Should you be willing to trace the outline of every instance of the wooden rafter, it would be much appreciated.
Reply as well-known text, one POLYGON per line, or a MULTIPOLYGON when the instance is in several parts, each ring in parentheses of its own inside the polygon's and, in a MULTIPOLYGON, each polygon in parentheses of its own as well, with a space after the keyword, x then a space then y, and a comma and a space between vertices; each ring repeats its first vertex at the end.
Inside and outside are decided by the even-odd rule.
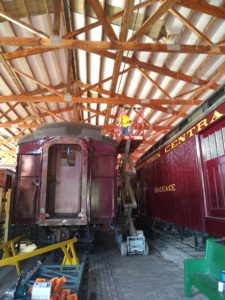
MULTIPOLYGON (((34 129, 39 127, 41 125, 35 124, 13 124, 13 127, 11 123, 12 122, 7 122, 3 123, 0 123, 0 128, 13 128, 28 129, 26 128, 34 129)), ((172 129, 172 127, 170 126, 166 126, 154 125, 156 126, 145 124, 144 126, 141 124, 137 124, 135 128, 136 129, 152 130, 152 129, 156 131, 167 131, 172 129)), ((116 126, 112 125, 99 125, 98 127, 102 129, 103 130, 114 130, 116 126)))
POLYGON ((26 23, 11 16, 7 13, 2 11, 0 11, 0 17, 1 17, 20 27, 21 27, 26 30, 34 34, 40 36, 38 37, 45 39, 50 37, 45 33, 26 23))
POLYGON ((163 14, 167 12, 169 8, 173 6, 177 1, 178 0, 165 0, 162 5, 158 8, 159 9, 152 14, 145 22, 136 32, 129 40, 130 41, 135 41, 137 40, 145 34, 149 29, 163 14))
POLYGON ((60 28, 61 12, 61 0, 55 0, 55 7, 54 16, 53 31, 54 35, 60 35, 60 28))
MULTIPOLYGON (((95 50, 102 51, 108 50, 133 51, 172 53, 181 53, 204 54, 209 54, 218 55, 225 54, 225 46, 205 45, 196 45, 174 44, 139 43, 134 41, 116 41, 112 42, 102 41, 76 40, 63 40, 57 44, 48 39, 41 39, 26 37, 0 37, 0 45, 11 45, 34 47, 47 47, 47 51, 51 51, 48 49, 56 50, 62 48, 70 48, 79 49, 90 52, 95 50)), ((12 53, 5 56, 11 59, 14 58, 12 53)), ((25 56, 21 50, 21 57, 25 56)), ((35 53, 31 52, 32 56, 35 53)), ((18 54, 16 57, 18 58, 18 54)), ((23 52, 26 53, 26 51, 23 52)))
MULTIPOLYGON (((133 97, 129 97, 124 94, 115 93, 115 95, 114 96, 119 98, 122 99, 124 100, 122 101, 127 101, 127 104, 130 104, 130 101, 132 101, 135 99, 137 100, 138 98, 133 97)), ((95 87, 90 89, 92 89, 92 90, 100 93, 101 94, 106 95, 110 97, 111 93, 111 92, 100 87, 95 87)), ((78 85, 81 87, 85 87, 85 88, 89 86, 90 88, 90 85, 81 82, 77 82, 77 86, 78 85)), ((149 101, 146 99, 144 99, 140 101, 142 101, 142 103, 145 101, 149 101)), ((164 109, 166 110, 161 110, 165 112, 167 111, 167 108, 164 109)), ((169 98, 172 103, 173 101, 169 96, 169 98)), ((155 104, 152 108, 156 108, 155 104)), ((174 111, 170 112, 173 113, 173 112, 174 111)), ((158 105, 157 108, 158 110, 158 105)), ((186 101, 185 99, 184 101, 186 101)), ((149 107, 151 107, 150 105, 149 107)))
MULTIPOLYGON (((77 84, 81 87, 84 87, 86 90, 87 88, 88 87, 93 90, 101 94, 102 94, 106 95, 110 97, 110 91, 104 89, 99 87, 91 87, 90 85, 82 83, 83 82, 77 82, 77 84)), ((167 114, 177 115, 180 112, 176 112, 178 111, 172 109, 168 110, 168 109, 162 106, 158 105, 151 105, 147 106, 155 110, 161 111, 167 114)), ((130 100, 136 99, 138 98, 134 98, 128 97, 127 96, 123 94, 119 94, 117 93, 113 96, 118 97, 119 97, 124 100, 122 101, 128 101, 125 103, 123 102, 122 104, 130 104, 130 100)), ((183 116, 185 116, 184 114, 183 116)))
POLYGON ((101 4, 100 4, 99 0, 87 0, 91 5, 96 15, 103 27, 103 28, 110 40, 110 41, 114 41, 117 40, 117 37, 107 17, 106 15, 105 17, 105 13, 101 4))
MULTIPOLYGON (((180 66, 180 70, 182 71, 191 59, 192 56, 190 55, 188 55, 184 60, 182 64, 180 66)), ((166 122, 166 124, 170 124, 170 125, 177 121, 177 117, 176 119, 173 115, 171 118, 171 119, 166 122)), ((182 113, 186 113, 187 112, 187 108, 183 106, 178 110, 182 113)), ((211 20, 212 21, 208 23, 208 25, 204 31, 203 30, 204 35, 207 35, 207 31, 210 27, 210 25, 209 24, 213 21, 211 20)), ((167 85, 167 89, 168 89, 174 86, 175 83, 171 81, 169 85, 167 85)), ((193 11, 189 13, 188 17, 185 17, 190 20, 191 20, 192 15, 194 14, 193 11)), ((193 73, 193 77, 197 77, 199 73, 198 74, 199 67, 198 70, 197 70, 193 73)), ((199 37, 199 39, 196 43, 196 45, 202 41, 201 37, 199 37)), ((199 87, 202 88, 200 87, 204 86, 208 84, 201 84, 199 87)), ((204 61, 204 65, 207 63, 205 59, 204 61)), ((185 93, 181 91, 181 94, 183 94, 185 93)), ((167 65, 169 62, 170 61, 167 61, 167 65)), ((209 79, 208 82, 209 84, 209 79)))
POLYGON ((39 124, 43 124, 44 123, 41 118, 37 109, 37 105, 32 103, 29 104, 34 114, 36 114, 36 116, 39 122, 39 124))
MULTIPOLYGON (((85 88, 79 91, 79 94, 80 96, 88 91, 89 91, 94 88, 98 86, 100 86, 104 83, 108 81, 112 80, 113 76, 111 76, 104 79, 103 79, 96 83, 91 85, 89 85, 85 88)), ((38 89, 34 91, 29 93, 29 95, 36 95, 44 93, 47 91, 47 87, 45 90, 45 88, 43 89, 38 89)), ((56 86, 52 86, 53 89, 55 90, 62 89, 63 89, 67 86, 63 83, 60 84, 56 86)), ((129 67, 120 72, 119 71, 119 75, 121 75, 132 70, 134 68, 132 67, 133 66, 129 67)), ((75 83, 76 85, 76 82, 75 83)))
MULTIPOLYGON (((124 12, 122 20, 121 29, 119 39, 119 41, 123 42, 126 41, 129 27, 130 20, 132 15, 134 3, 134 0, 127 0, 126 3, 124 12)), ((123 51, 118 51, 116 55, 116 57, 114 65, 110 93, 110 97, 114 97, 115 94, 118 81, 123 55, 123 51)), ((108 112, 105 118, 105 124, 107 124, 109 119, 109 116, 111 113, 112 106, 108 106, 108 112)))
MULTIPOLYGON (((123 96, 110 98, 111 97, 105 98, 85 98, 72 96, 70 103, 102 103, 118 105, 121 104, 128 104, 132 105, 139 104, 148 107, 148 106, 169 105, 199 105, 204 100, 196 99, 189 100, 179 99, 174 100, 168 99, 142 99, 144 100, 139 99, 124 97, 123 96)), ((41 102, 59 102, 66 103, 61 96, 46 96, 45 95, 41 96, 13 95, 8 96, 4 96, 0 95, 0 103, 8 102, 12 101, 32 103, 41 102)))
POLYGON ((47 85, 42 82, 41 82, 33 77, 23 72, 16 69, 17 68, 12 68, 12 72, 13 71, 18 74, 27 78, 36 83, 40 86, 55 94, 59 96, 63 96, 64 95, 53 88, 47 85))
MULTIPOLYGON (((145 142, 134 152, 134 157, 140 155, 150 146, 154 145, 159 138, 173 128, 179 117, 186 117, 193 106, 199 106, 205 99, 206 92, 217 89, 224 81, 225 67, 221 59, 225 53, 225 40, 219 30, 223 29, 221 25, 225 18, 225 7, 223 3, 218 6, 209 4, 205 1, 169 0, 140 1, 138 5, 133 6, 134 0, 125 0, 124 9, 112 15, 113 9, 108 11, 107 0, 84 0, 81 7, 69 0, 54 0, 50 6, 48 0, 42 0, 42 16, 33 24, 33 12, 27 0, 23 0, 27 21, 22 22, 19 18, 24 18, 24 13, 18 13, 19 17, 11 10, 11 4, 0 3, 0 13, 4 13, 5 18, 13 16, 7 23, 3 22, 3 33, 5 25, 10 26, 10 36, 0 37, 1 51, 0 55, 3 71, 2 77, 3 85, 0 101, 1 128, 0 143, 3 149, 12 149, 15 141, 41 124, 60 121, 77 121, 98 125, 103 124, 101 130, 113 131, 120 107, 127 103, 134 109, 136 103, 141 109, 132 115, 132 124, 137 135, 144 124, 145 142), (160 29, 159 37, 153 38, 154 25, 159 18, 165 21, 160 29), (100 56, 94 65, 101 70, 92 77, 92 53, 100 56), (122 91, 117 91, 118 77, 126 73, 122 91), (199 26, 197 18, 208 13, 209 25, 203 23, 199 26), (185 40, 193 32, 195 36, 193 40, 197 40, 195 44, 185 44, 185 40), (176 19, 180 21, 174 33, 168 22, 176 19), (91 29, 99 27, 98 41, 94 41, 91 29), (25 38, 26 32, 20 35, 22 27, 25 31, 33 32, 36 37, 25 38), (136 31, 128 42, 126 36, 129 28, 136 31), (39 75, 43 68, 49 80, 44 81, 39 75), (197 61, 198 69, 193 63, 199 54, 206 54, 201 56, 202 62, 197 61), (77 59, 81 57, 86 58, 86 69, 77 59), (37 25, 43 21, 46 25, 43 33, 37 25), (113 30, 114 24, 120 27, 120 34, 113 30), (66 52, 70 53, 67 63, 63 64, 66 52), (149 37, 158 42, 152 43, 143 43, 142 41, 149 41, 149 37), (212 65, 218 57, 217 70, 212 65), (72 95, 71 100, 64 96, 66 92, 72 95), (181 6, 189 8, 183 15, 181 6), (77 18, 77 13, 83 14, 83 20, 77 18), (126 69, 121 70, 121 63, 127 64, 126 69), (21 65, 26 61, 29 71, 21 65), (127 55, 125 51, 133 51, 132 56, 127 55), (171 42, 176 38, 176 43, 169 44, 171 32, 171 42), (35 90, 32 90, 33 84, 28 80, 35 82, 35 90), (11 137, 3 135, 5 129, 11 137), (74 69, 67 68, 74 63, 74 69), (81 28, 79 20, 84 21, 81 28), (144 115, 144 120, 140 126, 140 122, 144 115), (132 14, 132 22, 128 22, 132 14), (29 81, 24 81, 21 75, 29 81), (19 31, 14 24, 20 27, 19 31)), ((0 153, 0 157, 7 156, 7 150, 0 153)))
POLYGON ((186 7, 199 12, 211 15, 215 17, 224 19, 225 17, 225 8, 223 8, 209 4, 205 1, 191 0, 193 1, 185 0, 180 0, 176 2, 182 6, 186 7))
MULTIPOLYGON (((64 38, 70 38, 76 36, 92 29, 97 27, 98 26, 102 25, 101 21, 99 20, 95 22, 94 22, 76 30, 73 32, 69 33, 65 35, 64 34, 64 38)), ((147 7, 153 4, 157 0, 146 0, 148 1, 143 1, 143 2, 138 4, 134 6, 134 11, 142 8, 147 7)), ((124 14, 124 10, 122 10, 116 13, 111 16, 107 17, 108 21, 111 22, 116 19, 120 18, 124 14)))
MULTIPOLYGON (((52 112, 45 108, 37 104, 36 103, 36 107, 39 108, 39 109, 44 111, 48 113, 47 114, 52 116, 56 118, 61 120, 62 121, 66 122, 66 120, 57 114, 52 112)), ((40 114, 39 116, 41 116, 40 114)))
POLYGON ((189 29, 200 38, 207 44, 210 46, 212 46, 212 43, 208 37, 206 36, 194 26, 186 18, 182 16, 183 15, 176 10, 176 9, 171 8, 170 7, 169 12, 177 18, 189 29))
MULTIPOLYGON (((127 0, 125 8, 124 13, 122 20, 121 29, 119 39, 120 42, 124 42, 126 41, 129 27, 129 25, 133 9, 134 1, 135 0, 127 0)), ((111 86, 111 96, 114 96, 118 80, 120 69, 120 68, 122 61, 123 53, 122 51, 118 51, 117 54, 117 56, 114 64, 113 75, 111 86)))
POLYGON ((141 68, 139 69, 143 76, 148 80, 167 97, 170 99, 171 99, 170 95, 153 79, 141 68))
MULTIPOLYGON (((200 78, 190 76, 185 74, 181 72, 176 72, 169 69, 165 67, 159 67, 148 62, 147 63, 139 60, 139 59, 135 57, 129 58, 131 57, 123 57, 123 62, 124 62, 132 66, 142 68, 146 70, 152 71, 163 75, 171 77, 177 80, 182 80, 193 84, 200 85, 204 85, 208 83, 208 81, 206 80, 198 79, 200 78)), ((95 51, 93 52, 103 56, 111 59, 115 59, 116 55, 114 53, 107 51, 95 51)), ((219 87, 216 83, 210 88, 215 89, 219 87)))

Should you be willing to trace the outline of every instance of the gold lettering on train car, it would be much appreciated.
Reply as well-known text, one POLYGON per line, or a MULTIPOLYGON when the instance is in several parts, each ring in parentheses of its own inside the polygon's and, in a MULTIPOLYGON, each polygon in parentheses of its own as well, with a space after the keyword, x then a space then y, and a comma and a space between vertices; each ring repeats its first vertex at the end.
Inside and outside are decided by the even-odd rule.
POLYGON ((190 135, 188 136, 191 137, 194 135, 193 131, 195 128, 195 126, 193 127, 186 132, 186 134, 190 135))
POLYGON ((171 184, 169 185, 165 185, 157 187, 154 187, 154 193, 169 192, 177 191, 176 190, 176 184, 171 184))
POLYGON ((185 139, 185 134, 178 137, 178 144, 183 143, 181 142, 185 142, 186 138, 185 139))
MULTIPOLYGON (((189 138, 190 138, 197 133, 207 126, 215 121, 220 118, 223 114, 215 110, 212 117, 210 121, 208 117, 204 119, 199 122, 194 126, 181 135, 176 139, 169 144, 162 150, 164 153, 168 153, 169 152, 173 149, 177 147, 179 145, 184 142, 189 138)), ((151 162, 155 160, 160 157, 160 152, 158 152, 148 159, 147 162, 151 162)), ((174 188, 176 187, 171 187, 174 188)))
POLYGON ((172 185, 172 191, 175 191, 176 189, 176 184, 172 184, 171 187, 172 185))
POLYGON ((202 128, 203 127, 207 127, 208 126, 207 119, 204 119, 198 123, 197 124, 197 131, 199 132, 202 128))
POLYGON ((177 139, 175 140, 171 143, 171 149, 174 149, 177 145, 177 139))
POLYGON ((170 144, 166 146, 165 149, 165 153, 169 152, 171 149, 170 148, 170 144))
POLYGON ((217 111, 215 111, 212 118, 210 122, 210 124, 217 120, 218 119, 222 116, 224 115, 222 114, 217 111))

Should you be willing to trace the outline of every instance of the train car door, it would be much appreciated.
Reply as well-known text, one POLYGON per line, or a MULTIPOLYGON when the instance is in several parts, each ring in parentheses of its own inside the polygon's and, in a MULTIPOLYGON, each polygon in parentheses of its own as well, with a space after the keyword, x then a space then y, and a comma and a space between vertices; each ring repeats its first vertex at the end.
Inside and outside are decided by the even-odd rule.
POLYGON ((81 148, 77 145, 69 145, 59 144, 57 145, 52 145, 49 149, 48 177, 47 190, 47 202, 48 204, 47 211, 50 215, 50 217, 70 215, 75 215, 80 212, 81 188, 81 148))
POLYGON ((14 196, 13 219, 12 221, 18 223, 35 223, 38 216, 39 198, 40 176, 40 155, 27 154, 19 155, 18 162, 18 167, 17 165, 18 170, 16 180, 16 191, 14 196))
POLYGON ((207 213, 206 220, 206 228, 210 233, 211 229, 219 219, 225 218, 225 118, 210 128, 204 131, 201 136, 201 144, 203 156, 203 165, 205 177, 206 193, 206 209, 207 213))

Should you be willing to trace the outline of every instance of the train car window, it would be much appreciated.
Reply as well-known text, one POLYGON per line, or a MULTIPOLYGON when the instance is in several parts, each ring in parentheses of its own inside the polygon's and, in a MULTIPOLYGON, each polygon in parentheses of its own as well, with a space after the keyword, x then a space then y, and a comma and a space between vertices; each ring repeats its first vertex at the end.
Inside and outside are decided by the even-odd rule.
POLYGON ((225 145, 225 128, 222 128, 223 140, 225 145))
POLYGON ((224 155, 225 151, 225 128, 221 128, 223 129, 218 130, 214 133, 203 139, 204 146, 205 160, 209 160, 220 156, 224 155))
POLYGON ((211 159, 215 158, 216 156, 217 158, 217 154, 216 141, 214 133, 213 135, 212 133, 209 137, 210 149, 211 155, 211 159))
POLYGON ((75 166, 76 156, 76 152, 74 148, 68 147, 67 148, 67 161, 69 166, 75 166))
POLYGON ((217 152, 218 156, 220 156, 224 154, 224 147, 222 135, 222 131, 220 130, 216 131, 215 133, 217 148, 217 152))
POLYGON ((204 145, 205 159, 208 160, 211 158, 210 151, 209 140, 207 136, 203 141, 204 145))
POLYGON ((76 160, 76 152, 74 148, 70 146, 64 146, 61 150, 61 156, 60 165, 63 166, 75 166, 76 160))

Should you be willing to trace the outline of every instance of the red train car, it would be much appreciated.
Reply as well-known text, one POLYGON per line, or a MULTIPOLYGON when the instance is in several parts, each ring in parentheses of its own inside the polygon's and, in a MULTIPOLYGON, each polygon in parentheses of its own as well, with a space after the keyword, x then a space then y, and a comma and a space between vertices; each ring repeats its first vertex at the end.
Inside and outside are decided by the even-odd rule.
POLYGON ((209 99, 190 118, 184 121, 187 124, 192 120, 194 115, 201 113, 201 118, 194 121, 181 130, 176 129, 177 135, 172 132, 153 149, 143 155, 137 163, 137 176, 139 200, 139 208, 142 215, 146 215, 149 221, 149 218, 184 227, 218 236, 225 236, 225 102, 225 88, 223 87, 209 99))
POLYGON ((86 226, 96 224, 107 224, 112 223, 116 215, 117 199, 116 165, 117 149, 117 145, 113 140, 101 135, 101 131, 96 127, 87 124, 73 123, 54 123, 39 128, 32 134, 20 140, 18 144, 18 152, 15 193, 13 202, 12 217, 13 224, 36 224, 43 227, 61 228, 61 226, 68 227, 86 226))

